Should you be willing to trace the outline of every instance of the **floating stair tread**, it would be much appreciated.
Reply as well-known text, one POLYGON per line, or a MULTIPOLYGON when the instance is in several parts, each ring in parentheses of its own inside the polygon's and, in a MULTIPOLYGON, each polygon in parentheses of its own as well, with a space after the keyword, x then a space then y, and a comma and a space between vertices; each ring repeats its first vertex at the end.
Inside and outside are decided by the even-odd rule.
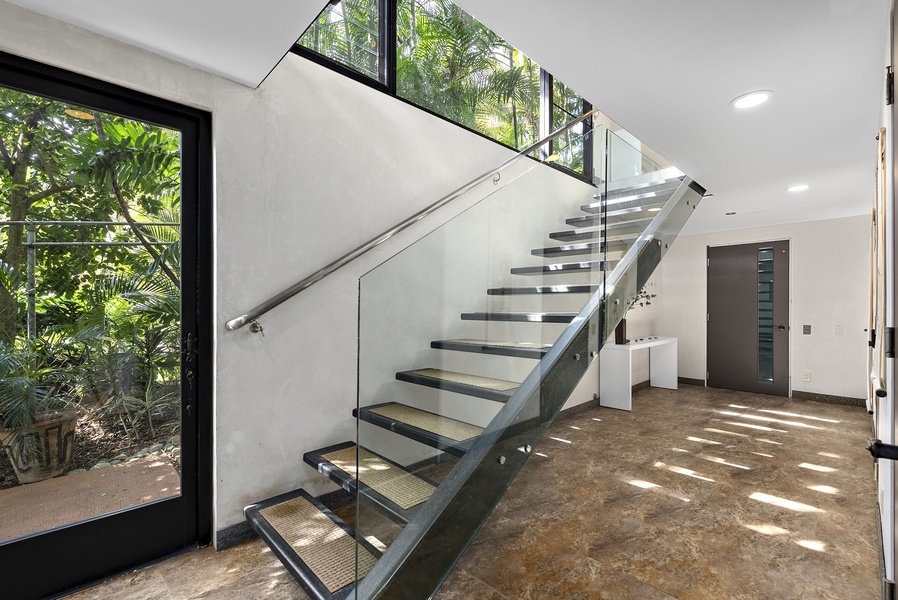
POLYGON ((507 401, 511 394, 520 384, 516 382, 432 368, 414 370, 396 373, 396 379, 406 382, 501 402, 507 401))
POLYGON ((598 290, 599 285, 595 284, 558 284, 556 285, 536 286, 514 287, 492 288, 487 290, 487 295, 510 295, 533 294, 572 293, 593 293, 598 290))
POLYGON ((471 313, 463 313, 460 319, 465 320, 516 322, 569 323, 577 316, 577 313, 569 312, 545 313, 492 312, 475 312, 471 313))
MULTIPOLYGON (((631 190, 611 198, 606 202, 600 199, 595 202, 583 205, 579 208, 583 211, 592 214, 599 214, 603 209, 603 205, 607 204, 607 209, 612 210, 641 206, 644 204, 652 204, 654 203, 663 204, 664 198, 672 195, 678 185, 670 185, 670 186, 648 191, 631 190)), ((596 196, 601 199, 601 194, 596 196)))
POLYGON ((611 261, 596 260, 598 261, 588 261, 569 263, 561 263, 523 267, 518 267, 510 269, 512 274, 523 275, 555 274, 576 271, 601 271, 606 265, 610 265, 611 261))
POLYGON ((645 193, 653 191, 661 191, 671 188, 676 189, 682 181, 683 177, 676 177, 668 179, 649 181, 634 185, 630 185, 616 189, 595 193, 593 196, 598 199, 607 197, 611 200, 625 196, 645 193))
POLYGON ((357 449, 356 445, 324 454, 321 456, 342 471, 401 507, 402 509, 407 510, 428 500, 436 488, 435 486, 395 464, 363 448, 358 448, 358 465, 356 465, 357 449))
POLYGON ((313 597, 331 600, 347 598, 352 592, 356 579, 356 569, 357 559, 359 577, 366 575, 374 565, 379 555, 376 549, 362 541, 358 546, 358 554, 355 533, 326 508, 304 490, 300 489, 247 507, 244 512, 252 525, 267 542, 277 556, 313 597))
POLYGON ((397 403, 392 403, 368 408, 368 412, 387 418, 448 439, 457 442, 463 442, 479 436, 482 432, 483 428, 467 423, 397 403))
POLYGON ((437 349, 472 352, 508 356, 540 359, 551 348, 551 344, 523 342, 497 341, 466 339, 432 341, 431 347, 437 349))
MULTIPOLYGON (((607 219, 611 223, 633 222, 653 218, 659 210, 649 211, 639 208, 628 208, 612 211, 608 211, 603 214, 591 214, 583 216, 574 217, 566 219, 564 223, 580 228, 600 224, 607 219)), ((646 208, 655 208, 660 209, 664 205, 661 203, 646 205, 646 208)))
POLYGON ((636 219, 627 221, 610 223, 606 225, 602 225, 590 227, 583 227, 572 230, 553 232, 549 234, 549 238, 561 241, 572 241, 600 239, 606 237, 606 232, 613 232, 616 230, 628 228, 636 231, 626 232, 631 234, 636 232, 644 230, 654 217, 649 217, 642 219, 636 219))
POLYGON ((621 236, 622 239, 606 242, 587 242, 583 243, 533 249, 530 253, 535 256, 549 257, 590 254, 597 254, 606 250, 610 252, 625 250, 630 246, 625 240, 633 241, 639 237, 634 235, 632 236, 621 236))

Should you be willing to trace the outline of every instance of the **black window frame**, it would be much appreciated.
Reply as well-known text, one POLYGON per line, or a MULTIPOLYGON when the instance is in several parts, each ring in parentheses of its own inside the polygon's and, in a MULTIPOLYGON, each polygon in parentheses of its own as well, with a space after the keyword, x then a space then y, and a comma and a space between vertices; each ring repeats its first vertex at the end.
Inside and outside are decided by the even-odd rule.
MULTIPOLYGON (((329 0, 309 26, 300 34, 292 47, 291 52, 379 91, 427 113, 516 152, 521 150, 436 112, 397 94, 397 16, 398 0, 378 0, 378 28, 379 78, 375 79, 336 60, 299 44, 298 40, 310 29, 330 6, 337 4, 343 0, 329 0)), ((541 149, 532 158, 566 174, 593 185, 594 153, 592 142, 584 144, 583 173, 578 172, 555 162, 544 162, 553 152, 554 145, 552 140, 541 149)), ((552 132, 552 118, 554 109, 553 94, 553 76, 540 65, 540 116, 539 139, 543 139, 552 132)), ((593 109, 592 105, 584 97, 581 114, 593 109)), ((584 120, 584 130, 592 130, 592 116, 584 120)))

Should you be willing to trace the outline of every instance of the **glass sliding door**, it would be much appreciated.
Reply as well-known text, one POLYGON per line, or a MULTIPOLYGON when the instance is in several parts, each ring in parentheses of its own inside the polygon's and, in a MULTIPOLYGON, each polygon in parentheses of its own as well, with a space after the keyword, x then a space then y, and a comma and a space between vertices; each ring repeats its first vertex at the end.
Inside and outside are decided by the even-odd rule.
POLYGON ((208 479, 198 437, 208 416, 199 386, 206 378, 198 342, 208 334, 200 317, 209 273, 198 264, 206 233, 201 220, 207 117, 200 113, 0 54, 0 266, 0 562, 23 576, 12 583, 12 598, 44 597, 168 553, 208 537, 208 479))

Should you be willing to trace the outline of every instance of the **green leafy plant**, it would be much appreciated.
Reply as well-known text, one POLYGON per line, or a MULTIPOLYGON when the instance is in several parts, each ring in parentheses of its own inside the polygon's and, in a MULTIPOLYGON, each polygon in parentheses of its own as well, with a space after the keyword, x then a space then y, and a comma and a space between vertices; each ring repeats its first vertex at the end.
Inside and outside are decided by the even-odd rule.
POLYGON ((43 413, 73 407, 73 401, 65 392, 71 381, 70 374, 49 363, 46 356, 32 348, 20 349, 4 344, 0 344, 0 428, 13 430, 21 429, 35 424, 43 413))

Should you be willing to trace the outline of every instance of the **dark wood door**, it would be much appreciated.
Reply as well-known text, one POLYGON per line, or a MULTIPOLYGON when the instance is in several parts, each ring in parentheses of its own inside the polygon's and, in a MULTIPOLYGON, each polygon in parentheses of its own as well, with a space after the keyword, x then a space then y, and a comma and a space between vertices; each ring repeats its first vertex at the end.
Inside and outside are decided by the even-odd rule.
POLYGON ((789 241, 778 241, 708 248, 707 385, 713 387, 785 396, 789 395, 789 241))

